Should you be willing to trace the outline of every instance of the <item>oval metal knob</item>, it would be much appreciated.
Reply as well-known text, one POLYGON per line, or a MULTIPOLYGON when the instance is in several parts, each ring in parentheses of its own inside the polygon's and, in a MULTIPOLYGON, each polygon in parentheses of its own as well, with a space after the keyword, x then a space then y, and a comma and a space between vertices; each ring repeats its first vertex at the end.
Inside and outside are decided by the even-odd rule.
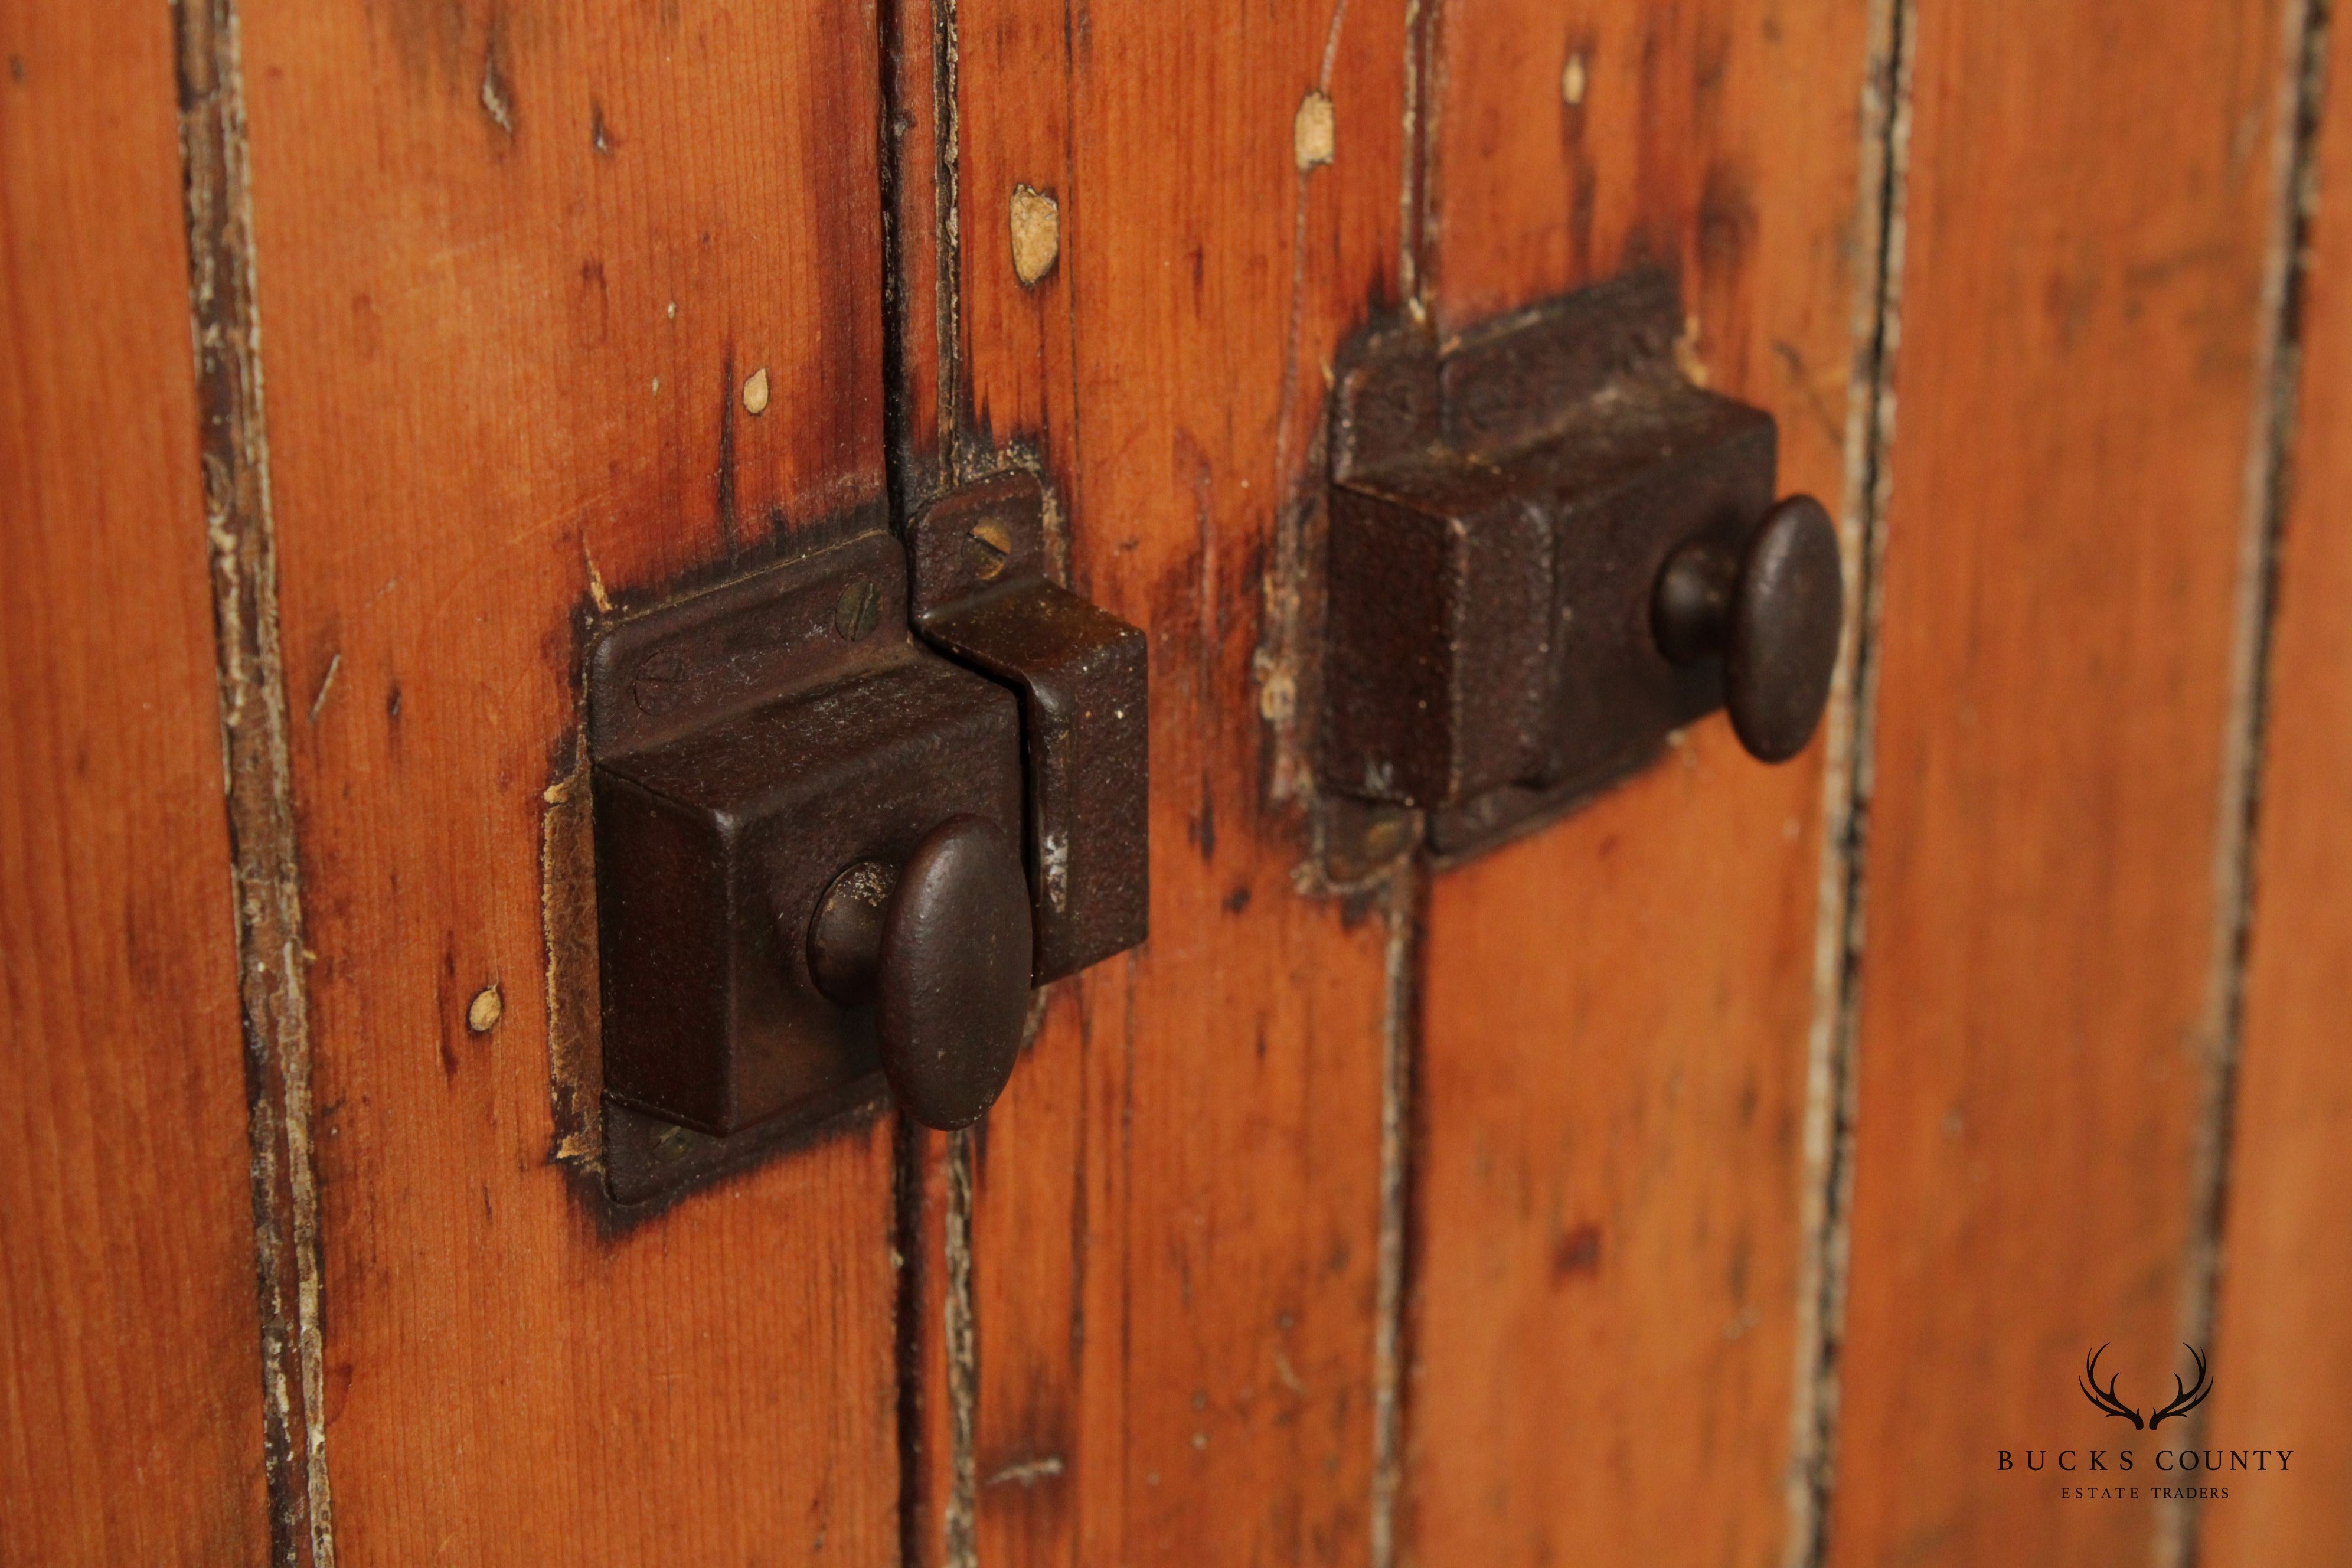
POLYGON ((985 819, 967 815, 950 817, 929 832, 901 868, 861 861, 838 873, 821 899, 807 938, 810 967, 819 989, 836 1004, 877 1005, 881 1063, 896 1099, 918 1122, 946 1131, 975 1121, 997 1098, 1011 1075, 1025 1020, 1034 956, 1030 896, 1019 853, 1007 835, 985 819))
POLYGON ((1825 709, 1834 668, 1843 615, 1843 581, 1837 532, 1823 506, 1811 496, 1799 495, 1777 504, 1736 555, 1711 541, 1687 542, 1670 556, 1655 585, 1652 609, 1654 635, 1662 652, 1678 665, 1720 655, 1724 661, 1725 704, 1735 731, 1749 753, 1769 763, 1785 761, 1803 751, 1825 709))

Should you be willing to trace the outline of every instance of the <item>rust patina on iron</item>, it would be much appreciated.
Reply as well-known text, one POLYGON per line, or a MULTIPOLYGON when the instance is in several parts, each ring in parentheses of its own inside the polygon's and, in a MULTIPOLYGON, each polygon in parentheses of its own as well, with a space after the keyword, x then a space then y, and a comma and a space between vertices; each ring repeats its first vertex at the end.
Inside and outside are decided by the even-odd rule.
POLYGON ((1727 664, 1743 741, 1774 761, 1802 749, 1825 702, 1841 615, 1836 539, 1818 504, 1801 500, 1775 513, 1776 430, 1769 414, 1692 384, 1676 362, 1682 316, 1670 278, 1641 272, 1489 321, 1444 344, 1425 326, 1405 324, 1367 333, 1344 363, 1335 386, 1328 545, 1328 632, 1319 758, 1326 788, 1361 800, 1428 813, 1432 847, 1442 855, 1467 854, 1607 786, 1654 760, 1674 731, 1725 704, 1727 664))
POLYGON ((1035 476, 1016 470, 965 486, 919 513, 908 529, 912 622, 932 646, 1012 687, 1020 698, 1027 805, 1025 847, 1035 916, 1037 984, 1066 975, 1142 942, 1149 931, 1147 642, 1140 630, 1052 582, 1045 573, 1045 491, 1035 476))
POLYGON ((1030 989, 1143 940, 1146 921, 1145 646, 1140 633, 1044 578, 1042 489, 1025 474, 959 490, 917 518, 907 544, 878 529, 616 625, 596 647, 588 682, 601 967, 606 1185, 617 1202, 637 1203, 755 1157, 889 1089, 911 1116, 934 1127, 963 1126, 984 1113, 1013 1068, 1030 989))

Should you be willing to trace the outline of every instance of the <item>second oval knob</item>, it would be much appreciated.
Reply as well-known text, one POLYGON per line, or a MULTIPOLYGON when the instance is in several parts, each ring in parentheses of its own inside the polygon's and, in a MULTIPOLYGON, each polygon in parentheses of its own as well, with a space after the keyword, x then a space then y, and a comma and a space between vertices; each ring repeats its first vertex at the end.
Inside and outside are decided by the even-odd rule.
POLYGON ((1736 554, 1710 540, 1687 542, 1670 556, 1654 586, 1651 623, 1660 651, 1679 665, 1718 655, 1723 658, 1725 705, 1736 732, 1750 754, 1769 763, 1785 762, 1804 749, 1825 710, 1834 669, 1843 608, 1842 563, 1836 530, 1819 500, 1800 494, 1777 504, 1736 554))
POLYGON ((1028 885, 1017 849, 1005 833, 985 819, 967 815, 951 817, 931 829, 901 868, 864 861, 841 871, 821 899, 807 937, 810 968, 821 992, 844 1005, 875 1003, 882 1067, 896 1097, 916 1121, 945 1131, 975 1121, 997 1098, 1011 1074, 1026 1018, 1034 946, 1028 885))

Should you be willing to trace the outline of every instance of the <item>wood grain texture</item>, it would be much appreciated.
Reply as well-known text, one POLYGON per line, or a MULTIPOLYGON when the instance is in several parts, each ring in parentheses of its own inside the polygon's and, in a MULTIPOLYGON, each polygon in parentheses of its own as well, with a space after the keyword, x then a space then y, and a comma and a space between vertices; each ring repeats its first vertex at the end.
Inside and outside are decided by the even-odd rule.
MULTIPOLYGON (((953 116, 940 117, 941 90, 953 75, 952 5, 927 0, 890 0, 877 10, 888 132, 883 144, 886 231, 884 373, 892 511, 900 523, 941 489, 953 454, 940 431, 953 428, 952 390, 960 384, 944 363, 959 338, 953 315, 952 234, 940 223, 944 193, 954 190, 953 116)), ((896 1175, 897 1350, 898 1358, 899 1563, 916 1568, 968 1562, 969 1468, 970 1400, 961 1350, 969 1342, 969 1161, 958 1138, 921 1127, 893 1110, 896 1175)))
POLYGON ((881 61, 873 14, 852 5, 782 8, 695 0, 656 7, 411 4, 355 7, 254 0, 242 19, 294 792, 308 910, 323 1290, 325 1443, 341 1563, 887 1561, 898 1546, 890 1127, 877 1117, 634 1223, 608 1215, 591 1178, 555 1164, 550 1056, 551 957, 580 939, 586 911, 564 887, 542 917, 542 792, 575 767, 584 617, 598 595, 628 601, 782 551, 804 525, 882 499, 881 61), (482 1033, 467 1015, 493 987, 504 1010, 482 1033))
POLYGON ((954 289, 940 287, 950 237, 940 221, 947 191, 954 189, 954 168, 942 157, 955 137, 952 116, 943 124, 939 114, 942 80, 953 70, 954 52, 939 47, 942 33, 951 25, 952 6, 944 0, 886 0, 878 6, 888 125, 884 159, 887 201, 885 369, 895 446, 889 457, 903 513, 934 492, 949 454, 941 438, 943 390, 958 384, 943 377, 942 354, 960 338, 952 314, 954 289))
POLYGON ((2229 1477, 2231 1498, 2201 1508, 2197 1561, 2207 1568, 2312 1568, 2341 1563, 2352 1546, 2352 1454, 2337 1436, 2352 1394, 2352 1337, 2345 1332, 2343 1304, 2352 1287, 2352 1228, 2345 1225, 2345 1144, 2352 1121, 2352 1052, 2346 1051, 2345 980, 2352 972, 2352 28, 2337 23, 2327 30, 2326 99, 2314 156, 2317 207, 2311 219, 2300 298, 2301 374, 2272 626, 2250 937, 2212 1359, 2217 1381, 2200 1442, 2210 1447, 2292 1448, 2287 1477, 2229 1477))
MULTIPOLYGON (((1433 879, 1415 1075, 1404 1562, 1768 1563, 1785 1550, 1805 1167, 1804 1138, 1822 789, 1821 742, 1791 766, 1769 769, 1745 757, 1719 715, 1696 727, 1659 766, 1572 816, 1433 879)), ((1679 274, 1697 359, 1714 387, 1767 407, 1780 419, 1781 485, 1840 504, 1857 290, 1874 274, 1858 209, 1864 8, 1717 3, 1669 6, 1591 0, 1570 6, 1446 6, 1438 14, 1424 266, 1444 331, 1652 261, 1679 274)))
POLYGON ((258 1562, 268 1549, 260 1345, 227 845, 182 211, 171 16, 156 5, 0 5, 0 1059, 11 1089, 0 1121, 0 1557, 29 1564, 258 1562))
POLYGON ((1296 506, 1313 475, 1324 366, 1343 333, 1395 288, 1403 21, 1397 5, 1253 9, 960 0, 962 355, 969 379, 959 463, 1037 462, 1066 498, 1071 578, 1089 596, 1148 629, 1152 647, 1152 940, 1057 988, 1036 1042, 974 1144, 975 1542, 982 1563, 1361 1562, 1369 1545, 1385 927, 1378 914, 1292 890, 1302 843, 1295 810, 1265 797, 1276 732, 1262 725, 1254 668, 1269 574, 1300 523, 1296 506), (1052 268, 1024 285, 1014 270, 1013 200, 1018 185, 1055 201, 1059 248, 1052 268), (1302 172, 1293 156, 1297 112, 1313 89, 1335 103, 1337 160, 1302 172))
MULTIPOLYGON (((2155 31, 2134 5, 1922 4, 1916 5, 1907 232, 1859 1020, 1859 1112, 1832 1563, 2133 1564, 2149 1560, 2160 1509, 2063 1500, 2047 1476, 1997 1469, 1997 1451, 2126 1446, 2134 1436, 2087 1405, 2076 1382, 2092 1348, 2134 1403, 2169 1387, 2199 1271, 2197 1152, 2217 1048, 2230 921, 2224 776, 2250 456, 2268 331, 2262 279, 2276 207, 2283 19, 2270 0, 2182 8, 2155 31)), ((2144 1484, 2168 1430, 2137 1443, 2144 1484)))

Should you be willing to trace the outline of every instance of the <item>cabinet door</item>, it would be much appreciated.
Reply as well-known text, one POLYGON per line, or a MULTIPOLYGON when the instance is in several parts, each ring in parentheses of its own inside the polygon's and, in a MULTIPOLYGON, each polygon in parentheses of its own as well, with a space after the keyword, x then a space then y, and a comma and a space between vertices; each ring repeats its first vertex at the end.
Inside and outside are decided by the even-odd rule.
POLYGON ((647 1217, 615 1213, 577 1158, 593 1126, 594 989, 580 707, 589 617, 774 558, 813 521, 881 503, 886 489, 882 36, 858 6, 198 4, 179 7, 11 5, 6 12, 10 255, 41 243, 11 274, 12 483, 33 487, 9 533, 38 569, 6 644, 18 700, 56 716, 11 739, 11 806, 30 808, 28 858, 10 855, 11 1055, 57 1080, 7 1204, 12 1277, 19 1239, 58 1257, 11 1289, 12 1441, 37 1485, 10 1487, 5 1553, 32 1560, 652 1563, 888 1559, 899 1542, 897 1209, 889 1120, 871 1111, 797 1156, 647 1217), (19 981, 80 953, 35 1010, 19 981))
POLYGON ((224 816, 196 374, 192 360, 170 19, 160 6, 0 6, 0 1559, 33 1563, 237 1561, 263 1551, 274 1476, 265 1477, 265 1427, 247 1110, 227 820, 224 816))
POLYGON ((2153 27, 2133 0, 1339 0, 1321 6, 1101 1, 0 1, 0 1056, 13 1089, 0 1146, 0 1560, 52 1563, 1736 1564, 2336 1563, 2352 1481, 2324 1426, 2349 1394, 2333 1151, 2352 1118, 2333 1003, 2347 921, 2342 392, 2344 50, 2310 0, 2199 0, 2153 27), (716 1177, 630 1205, 604 1187, 588 659, 615 619, 748 576, 1011 468, 1044 482, 1051 571, 1149 642, 1150 939, 1039 994, 1012 1086, 976 1126, 939 1134, 874 1098, 716 1177), (1774 417, 1782 489, 1821 497, 1840 531, 1847 619, 1820 738, 1768 769, 1711 715, 1613 787, 1475 855, 1444 854, 1415 813, 1370 811, 1320 766, 1334 386, 1365 332, 1412 330, 1446 346, 1520 309, 1645 269, 1676 290, 1676 374, 1774 417), (2149 1425, 2185 1344, 2214 1396, 2149 1425), (2124 1498, 2082 1457, 2135 1449, 2124 1498))
POLYGON ((926 1387, 950 1408, 927 1480, 924 1551, 994 1561, 1652 1561, 1701 1541, 1707 1560, 1763 1562, 1787 1539, 1799 1345, 1812 1329, 1807 1227, 1822 1173, 1813 1016, 1825 753, 1843 783, 1848 718, 1799 766, 1759 769, 1711 721, 1659 768, 1579 816, 1464 868, 1436 870, 1414 853, 1341 865, 1313 769, 1327 401, 1335 358, 1356 330, 1411 312, 1444 333, 1650 262, 1680 275, 1694 374, 1779 416, 1789 484, 1837 498, 1876 284, 1874 153, 1855 114, 1873 60, 1870 19, 1857 7, 1356 5, 1199 17, 1163 7, 961 0, 946 26, 956 39, 954 98, 956 249, 939 265, 943 445, 960 464, 1042 463, 1069 497, 1073 573, 1153 632, 1154 941, 1050 1002, 1035 1049, 985 1129, 930 1152, 947 1329, 926 1387), (1019 280, 1013 232, 1024 187, 1057 203, 1060 263, 1036 283, 1019 280))

